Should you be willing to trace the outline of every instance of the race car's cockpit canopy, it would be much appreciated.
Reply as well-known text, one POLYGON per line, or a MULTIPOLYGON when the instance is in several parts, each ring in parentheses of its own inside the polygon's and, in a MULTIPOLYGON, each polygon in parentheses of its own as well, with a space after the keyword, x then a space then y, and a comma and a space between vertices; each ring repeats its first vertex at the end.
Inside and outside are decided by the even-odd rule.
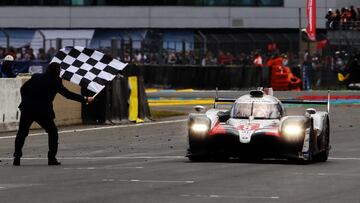
POLYGON ((276 98, 272 96, 266 95, 255 95, 257 96, 249 95, 244 95, 236 100, 233 105, 231 109, 230 117, 235 118, 248 118, 252 116, 256 119, 280 119, 285 114, 280 101, 276 98))

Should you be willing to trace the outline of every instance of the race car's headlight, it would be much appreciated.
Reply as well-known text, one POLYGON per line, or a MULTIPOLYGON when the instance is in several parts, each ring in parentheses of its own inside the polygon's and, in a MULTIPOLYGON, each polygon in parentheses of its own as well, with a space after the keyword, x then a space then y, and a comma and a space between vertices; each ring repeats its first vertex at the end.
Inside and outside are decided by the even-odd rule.
POLYGON ((301 125, 297 124, 289 124, 284 126, 283 127, 282 132, 285 137, 290 140, 297 140, 301 137, 304 132, 303 127, 301 125))
POLYGON ((207 117, 204 115, 190 115, 188 124, 189 134, 191 136, 195 136, 204 137, 209 132, 211 124, 211 120, 207 117))
POLYGON ((282 121, 280 125, 280 129, 281 133, 286 140, 289 141, 298 141, 302 140, 305 132, 305 123, 306 121, 301 117, 297 117, 291 116, 293 117, 285 117, 282 121))
POLYGON ((209 130, 209 126, 207 124, 203 123, 193 123, 191 126, 191 130, 195 133, 203 134, 207 132, 209 130))

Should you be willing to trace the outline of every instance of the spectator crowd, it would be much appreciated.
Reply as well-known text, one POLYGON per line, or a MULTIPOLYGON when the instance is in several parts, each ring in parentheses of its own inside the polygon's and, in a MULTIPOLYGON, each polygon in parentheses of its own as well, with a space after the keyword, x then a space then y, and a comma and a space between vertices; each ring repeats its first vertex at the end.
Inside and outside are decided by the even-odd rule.
POLYGON ((351 6, 348 8, 344 7, 340 9, 332 10, 334 9, 329 9, 325 17, 326 19, 326 27, 327 29, 336 30, 360 30, 360 7, 358 8, 353 7, 355 6, 351 6))
MULTIPOLYGON (((261 64, 266 64, 267 61, 276 54, 279 55, 279 50, 273 51, 265 51, 257 50, 249 52, 241 51, 234 53, 233 52, 220 50, 215 53, 211 51, 202 54, 198 51, 194 50, 180 51, 168 50, 164 49, 160 51, 155 50, 146 52, 138 49, 132 50, 123 50, 125 51, 118 50, 120 54, 115 58, 127 63, 139 65, 183 65, 206 66, 220 66, 224 65, 229 66, 258 66, 261 64), (257 64, 253 63, 257 57, 257 64), (260 64, 259 63, 259 57, 261 57, 260 64)), ((6 48, 0 47, 0 60, 4 60, 7 55, 11 55, 15 61, 22 61, 37 60, 50 61, 55 55, 57 51, 53 46, 46 51, 42 48, 35 52, 30 46, 25 46, 20 48, 12 48, 14 47, 6 48)), ((289 52, 281 54, 286 57, 286 65, 292 66, 291 62, 296 61, 295 54, 289 52)), ((111 55, 110 48, 97 49, 106 54, 111 55)))
MULTIPOLYGON (((172 65, 215 66, 230 66, 253 67, 258 69, 264 66, 270 66, 269 61, 281 61, 281 65, 285 67, 307 67, 307 75, 311 75, 309 80, 311 85, 307 86, 307 89, 320 86, 324 79, 323 70, 327 69, 335 73, 346 73, 347 62, 350 56, 344 51, 335 51, 333 56, 329 55, 323 55, 319 52, 305 55, 303 60, 304 64, 300 65, 298 55, 290 52, 282 53, 277 48, 274 50, 257 50, 250 52, 239 51, 238 53, 233 53, 229 51, 220 50, 215 53, 210 50, 203 54, 195 50, 190 50, 177 52, 173 50, 168 50, 164 49, 160 51, 155 50, 146 52, 138 49, 119 51, 117 58, 122 61, 130 64, 141 65, 172 65)), ((50 61, 57 52, 55 48, 51 47, 46 52, 41 48, 36 52, 29 46, 25 46, 21 48, 10 48, 8 49, 0 47, 0 78, 17 76, 14 72, 10 72, 12 61, 22 61, 37 60, 50 61)), ((110 47, 98 50, 106 54, 111 54, 110 47)))
MULTIPOLYGON (((261 63, 264 63, 279 51, 275 52, 269 52, 263 53, 259 50, 248 52, 241 51, 237 53, 233 53, 229 51, 223 51, 221 50, 216 53, 208 50, 205 54, 201 54, 195 51, 176 52, 171 50, 164 50, 161 52, 151 52, 143 53, 138 50, 135 50, 132 56, 129 51, 125 51, 124 55, 117 58, 127 63, 131 63, 139 65, 178 65, 211 66, 233 66, 250 66, 254 64, 254 59, 259 57, 261 54, 261 63)), ((295 54, 289 53, 285 53, 281 55, 291 56, 292 59, 295 54)), ((285 62, 288 63, 288 60, 285 62)))
POLYGON ((3 47, 0 47, 0 59, 4 59, 6 55, 10 55, 14 57, 14 60, 18 61, 35 60, 51 60, 56 53, 58 53, 56 49, 52 47, 50 48, 46 51, 42 48, 40 48, 36 53, 29 45, 25 45, 24 47, 19 48, 9 47, 8 49, 3 47))

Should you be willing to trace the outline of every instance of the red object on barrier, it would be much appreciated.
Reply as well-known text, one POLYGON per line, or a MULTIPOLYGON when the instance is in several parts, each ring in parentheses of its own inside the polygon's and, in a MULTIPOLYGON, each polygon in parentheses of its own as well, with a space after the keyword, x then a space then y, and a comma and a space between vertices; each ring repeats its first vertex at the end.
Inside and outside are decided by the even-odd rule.
POLYGON ((301 79, 297 77, 291 72, 290 68, 286 66, 282 66, 282 57, 275 57, 277 58, 270 59, 267 64, 271 69, 271 79, 270 84, 271 82, 271 87, 275 90, 291 90, 300 91, 301 89, 301 79))
POLYGON ((328 42, 329 41, 325 39, 325 40, 318 41, 316 44, 316 49, 319 50, 325 48, 328 42))

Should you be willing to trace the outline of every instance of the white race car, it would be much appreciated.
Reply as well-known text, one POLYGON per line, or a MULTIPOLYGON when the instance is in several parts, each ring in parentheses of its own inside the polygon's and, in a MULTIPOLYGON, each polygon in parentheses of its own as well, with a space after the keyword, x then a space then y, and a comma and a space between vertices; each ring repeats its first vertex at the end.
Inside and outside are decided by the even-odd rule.
POLYGON ((187 156, 189 160, 196 161, 212 158, 245 157, 261 157, 284 158, 309 161, 327 161, 330 149, 329 94, 327 101, 291 100, 281 100, 260 90, 255 90, 236 99, 229 99, 219 98, 215 99, 214 108, 208 110, 204 113, 199 113, 204 107, 198 107, 198 113, 193 113, 189 115, 188 124, 188 138, 189 146, 187 156), (287 116, 284 106, 285 103, 302 104, 327 105, 327 111, 318 111, 313 108, 306 109, 303 115, 293 116, 287 116), (226 103, 231 105, 230 109, 223 108, 226 103))

